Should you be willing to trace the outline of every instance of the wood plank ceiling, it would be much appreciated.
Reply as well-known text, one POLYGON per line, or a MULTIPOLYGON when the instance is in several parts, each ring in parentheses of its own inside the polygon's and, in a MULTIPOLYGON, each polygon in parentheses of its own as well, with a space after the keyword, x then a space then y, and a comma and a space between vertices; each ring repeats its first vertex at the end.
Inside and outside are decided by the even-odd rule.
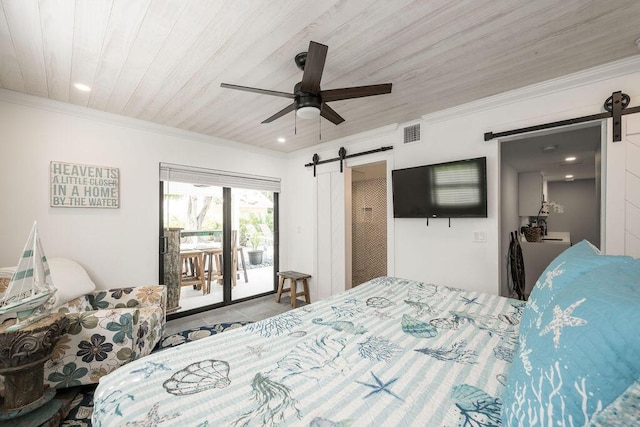
POLYGON ((386 125, 414 120, 425 114, 640 53, 634 42, 639 36, 640 0, 464 0, 379 0, 375 1, 313 0, 2 0, 0 18, 0 87, 73 104, 285 152, 319 144, 319 121, 298 119, 295 136, 293 112, 267 125, 260 122, 291 103, 288 99, 220 88, 220 82, 291 92, 302 75, 293 62, 294 55, 307 49, 310 40, 330 46, 321 85, 325 89, 392 82, 394 91, 388 95, 334 102, 330 105, 347 120, 338 126, 322 120, 322 139, 326 141, 386 125), (90 92, 78 91, 72 84, 80 82, 93 88, 90 92), (285 143, 277 143, 277 137, 287 138, 285 143))

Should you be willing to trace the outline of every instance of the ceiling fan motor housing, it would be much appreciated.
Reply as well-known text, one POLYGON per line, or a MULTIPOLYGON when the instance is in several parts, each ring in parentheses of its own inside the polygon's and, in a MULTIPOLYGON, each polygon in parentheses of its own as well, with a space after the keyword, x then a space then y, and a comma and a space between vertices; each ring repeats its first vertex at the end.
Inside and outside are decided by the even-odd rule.
POLYGON ((294 90, 295 99, 296 103, 296 110, 300 108, 307 107, 312 107, 320 109, 322 104, 322 99, 320 95, 315 95, 311 93, 303 92, 300 90, 301 82, 300 82, 295 85, 294 90))

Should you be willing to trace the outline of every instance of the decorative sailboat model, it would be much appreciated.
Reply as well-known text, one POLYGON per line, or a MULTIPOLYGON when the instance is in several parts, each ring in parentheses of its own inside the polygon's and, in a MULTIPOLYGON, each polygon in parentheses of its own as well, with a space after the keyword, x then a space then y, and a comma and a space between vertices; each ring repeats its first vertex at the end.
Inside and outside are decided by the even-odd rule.
POLYGON ((18 264, 11 278, 6 291, 0 301, 0 318, 16 317, 16 323, 6 328, 6 331, 16 331, 49 315, 55 300, 55 294, 56 290, 51 279, 49 267, 38 234, 37 223, 35 221, 23 251, 19 259, 18 264))

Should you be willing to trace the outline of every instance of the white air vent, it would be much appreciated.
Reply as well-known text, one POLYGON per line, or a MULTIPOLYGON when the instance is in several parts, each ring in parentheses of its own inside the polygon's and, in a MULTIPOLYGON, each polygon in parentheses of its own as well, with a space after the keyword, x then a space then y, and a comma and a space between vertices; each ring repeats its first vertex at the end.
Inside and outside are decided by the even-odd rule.
POLYGON ((413 142, 417 142, 420 141, 420 124, 414 124, 416 125, 412 125, 405 127, 404 128, 404 142, 405 144, 413 142))

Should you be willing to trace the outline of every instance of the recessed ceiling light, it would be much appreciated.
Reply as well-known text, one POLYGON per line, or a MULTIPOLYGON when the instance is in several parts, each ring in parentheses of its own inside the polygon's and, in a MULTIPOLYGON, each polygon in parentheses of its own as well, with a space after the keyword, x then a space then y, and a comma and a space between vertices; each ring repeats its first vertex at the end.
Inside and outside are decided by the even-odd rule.
POLYGON ((569 174, 570 175, 565 175, 566 180, 567 179, 570 179, 574 177, 573 175, 569 174))
POLYGON ((636 47, 637 46, 640 50, 640 38, 639 38, 635 40, 636 47))
POLYGON ((90 87, 87 85, 80 83, 74 83, 74 87, 79 90, 82 91, 88 92, 91 91, 91 87, 90 87))
POLYGON ((576 157, 574 156, 569 156, 571 157, 567 157, 566 156, 565 161, 570 162, 575 161, 576 159, 576 157))
POLYGON ((541 147, 542 151, 551 151, 556 150, 558 146, 556 145, 549 145, 541 147))
POLYGON ((277 140, 279 143, 283 143, 287 141, 286 140, 284 137, 281 137, 277 138, 277 140))

